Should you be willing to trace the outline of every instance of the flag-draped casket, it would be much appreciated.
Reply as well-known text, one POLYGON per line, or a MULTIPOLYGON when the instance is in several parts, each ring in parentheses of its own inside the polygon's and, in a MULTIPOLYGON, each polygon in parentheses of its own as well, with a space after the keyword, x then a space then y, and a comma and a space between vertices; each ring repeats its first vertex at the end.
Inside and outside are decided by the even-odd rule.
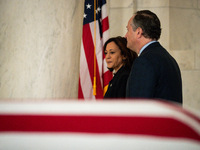
POLYGON ((0 149, 5 150, 46 149, 51 150, 81 150, 85 149, 98 150, 109 150, 113 149, 118 150, 130 150, 137 149, 141 150, 152 149, 156 150, 160 149, 173 150, 200 150, 200 120, 199 116, 195 115, 179 106, 178 105, 161 101, 145 100, 134 100, 130 101, 126 100, 112 101, 65 101, 28 102, 0 102, 0 149))

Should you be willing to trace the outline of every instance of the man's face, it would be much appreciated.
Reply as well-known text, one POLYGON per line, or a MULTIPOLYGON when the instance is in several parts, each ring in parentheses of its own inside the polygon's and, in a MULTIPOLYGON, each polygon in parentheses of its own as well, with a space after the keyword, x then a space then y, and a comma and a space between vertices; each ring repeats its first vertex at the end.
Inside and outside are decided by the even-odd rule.
POLYGON ((129 21, 127 27, 126 25, 127 31, 127 32, 125 36, 125 37, 127 40, 127 47, 132 50, 135 51, 135 44, 136 38, 135 34, 136 36, 135 30, 134 32, 131 23, 132 25, 132 21, 134 17, 131 17, 129 21))

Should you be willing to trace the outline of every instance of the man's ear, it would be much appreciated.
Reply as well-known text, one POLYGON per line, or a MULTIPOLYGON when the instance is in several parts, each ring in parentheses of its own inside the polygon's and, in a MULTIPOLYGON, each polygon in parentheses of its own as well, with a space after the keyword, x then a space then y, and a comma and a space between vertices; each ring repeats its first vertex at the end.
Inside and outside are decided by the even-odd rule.
POLYGON ((139 27, 136 29, 137 37, 139 38, 143 37, 142 36, 143 31, 141 27, 139 27))

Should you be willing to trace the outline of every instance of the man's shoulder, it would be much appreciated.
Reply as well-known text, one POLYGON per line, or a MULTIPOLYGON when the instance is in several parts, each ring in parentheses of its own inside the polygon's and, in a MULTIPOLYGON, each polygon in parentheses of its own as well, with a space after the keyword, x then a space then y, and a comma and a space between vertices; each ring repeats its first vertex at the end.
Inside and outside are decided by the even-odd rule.
POLYGON ((139 57, 144 59, 145 58, 148 60, 156 60, 157 58, 164 57, 170 55, 165 48, 161 45, 160 44, 159 42, 155 42, 155 43, 150 44, 143 52, 139 57))
POLYGON ((135 60, 133 65, 134 69, 137 69, 135 70, 142 68, 149 67, 153 67, 153 61, 152 63, 153 59, 149 58, 149 56, 143 55, 141 56, 140 56, 135 60))

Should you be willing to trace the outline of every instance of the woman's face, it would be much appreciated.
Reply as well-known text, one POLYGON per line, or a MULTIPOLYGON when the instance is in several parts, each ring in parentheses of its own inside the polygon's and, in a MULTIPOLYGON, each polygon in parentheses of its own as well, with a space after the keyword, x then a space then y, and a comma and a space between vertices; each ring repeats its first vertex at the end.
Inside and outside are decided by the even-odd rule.
POLYGON ((122 54, 121 56, 121 51, 117 45, 116 46, 115 42, 111 42, 107 44, 105 51, 105 57, 108 69, 109 68, 113 68, 115 71, 116 73, 123 65, 123 59, 125 58, 122 54))

